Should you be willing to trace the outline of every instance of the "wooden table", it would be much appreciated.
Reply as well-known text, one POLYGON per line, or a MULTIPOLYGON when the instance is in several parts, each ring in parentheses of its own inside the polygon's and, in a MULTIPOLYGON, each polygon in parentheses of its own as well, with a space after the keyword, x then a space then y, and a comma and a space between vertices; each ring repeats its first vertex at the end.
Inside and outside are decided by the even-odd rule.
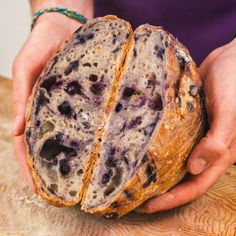
POLYGON ((169 211, 148 215, 139 215, 132 213, 118 220, 106 220, 81 212, 78 207, 66 208, 59 208, 48 205, 31 192, 21 175, 16 159, 14 155, 11 135, 12 121, 12 113, 11 109, 12 101, 12 81, 0 78, 0 204, 0 236, 10 235, 25 236, 68 236, 111 236, 142 236, 146 235, 150 236, 157 235, 198 235, 196 236, 207 235, 236 235, 236 167, 230 167, 217 183, 201 198, 186 205, 169 211))

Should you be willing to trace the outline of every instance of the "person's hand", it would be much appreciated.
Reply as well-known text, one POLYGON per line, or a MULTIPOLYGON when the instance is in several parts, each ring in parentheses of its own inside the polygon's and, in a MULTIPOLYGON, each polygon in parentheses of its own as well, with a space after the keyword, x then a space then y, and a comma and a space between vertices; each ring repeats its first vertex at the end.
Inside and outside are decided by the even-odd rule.
POLYGON ((15 151, 25 176, 34 191, 34 185, 26 164, 25 153, 25 146, 22 133, 23 134, 25 126, 25 115, 27 103, 33 87, 39 75, 47 62, 55 51, 57 51, 63 42, 80 26, 79 22, 58 13, 51 13, 40 16, 33 30, 30 34, 23 47, 15 59, 13 67, 13 94, 14 124, 13 130, 15 151))
POLYGON ((232 42, 213 51, 204 61, 200 67, 200 72, 204 82, 204 88, 206 95, 206 106, 210 128, 206 135, 193 150, 188 160, 187 166, 189 171, 192 175, 187 182, 180 184, 164 194, 149 200, 136 210, 136 212, 143 213, 152 213, 173 208, 189 202, 199 197, 207 191, 209 187, 213 185, 217 180, 225 171, 228 167, 236 161, 236 76, 236 38, 232 42))

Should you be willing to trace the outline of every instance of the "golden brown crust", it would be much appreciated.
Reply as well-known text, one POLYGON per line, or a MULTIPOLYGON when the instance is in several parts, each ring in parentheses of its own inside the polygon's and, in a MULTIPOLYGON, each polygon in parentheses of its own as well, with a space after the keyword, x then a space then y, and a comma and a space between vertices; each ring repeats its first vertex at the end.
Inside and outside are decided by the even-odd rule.
POLYGON ((148 155, 149 161, 139 168, 138 172, 129 181, 125 186, 122 192, 116 195, 109 204, 105 204, 101 206, 92 209, 82 205, 82 209, 91 213, 101 215, 107 218, 119 217, 126 214, 140 205, 147 199, 165 192, 181 180, 186 172, 185 166, 186 160, 194 145, 204 133, 204 122, 202 110, 202 101, 199 93, 194 97, 190 96, 189 91, 190 85, 197 86, 199 90, 202 86, 202 82, 197 68, 195 64, 191 59, 187 50, 171 35, 167 34, 159 27, 144 25, 143 27, 148 27, 155 30, 161 30, 170 44, 167 48, 168 65, 166 65, 167 71, 167 80, 168 86, 166 92, 166 102, 164 112, 159 126, 156 130, 148 151, 148 155), (145 171, 148 165, 151 165, 153 169, 157 174, 156 181, 144 188, 147 179, 145 171), (178 49, 187 56, 190 61, 186 63, 184 71, 180 70, 178 57, 175 50, 178 49), (186 107, 186 102, 190 102, 194 110, 188 111, 186 107), (181 100, 181 108, 176 101, 179 97, 181 100))
MULTIPOLYGON (((111 202, 107 203, 95 208, 89 208, 82 203, 82 209, 88 212, 104 216, 110 218, 124 215, 138 206, 151 197, 165 192, 177 183, 183 177, 186 172, 185 165, 186 160, 194 145, 204 133, 204 124, 202 102, 199 92, 196 96, 190 96, 189 91, 190 85, 198 86, 198 90, 203 86, 196 65, 191 59, 187 50, 171 35, 167 33, 160 27, 156 27, 147 25, 142 25, 136 31, 143 27, 147 27, 153 30, 160 30, 169 44, 166 50, 166 54, 168 58, 166 67, 167 75, 167 80, 165 106, 162 118, 152 138, 148 151, 148 161, 142 164, 135 175, 128 181, 123 190, 113 198, 111 202), (155 181, 151 181, 146 187, 147 175, 146 170, 149 165, 157 175, 155 181), (187 61, 183 70, 181 71, 179 57, 186 55, 187 61), (178 102, 181 101, 181 106, 178 102)), ((71 206, 77 204, 80 200, 72 202, 68 202, 46 194, 41 188, 41 181, 38 176, 32 162, 32 158, 28 153, 27 160, 38 194, 44 199, 50 203, 57 206, 71 206)), ((108 117, 111 109, 114 105, 117 94, 117 88, 122 79, 122 75, 124 71, 124 66, 121 61, 120 67, 115 76, 116 80, 111 90, 107 104, 104 110, 104 117, 108 117)), ((89 159, 90 161, 87 166, 87 175, 84 181, 84 187, 80 195, 80 199, 85 192, 92 174, 92 170, 98 158, 97 154, 100 148, 99 142, 96 143, 89 159)), ((27 124, 31 125, 30 114, 33 104, 33 98, 37 88, 37 83, 34 88, 28 107, 27 118, 27 124)), ((132 46, 133 40, 128 39, 131 41, 125 46, 123 60, 125 55, 132 46)), ((105 19, 119 19, 113 16, 106 16, 105 19)), ((103 18, 98 18, 88 23, 90 24, 103 18)))

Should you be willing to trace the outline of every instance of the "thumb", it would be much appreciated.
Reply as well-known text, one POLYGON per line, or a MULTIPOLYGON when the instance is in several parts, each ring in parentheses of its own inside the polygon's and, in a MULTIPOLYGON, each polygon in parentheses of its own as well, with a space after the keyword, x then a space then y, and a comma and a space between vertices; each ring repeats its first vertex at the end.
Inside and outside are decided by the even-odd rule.
POLYGON ((222 158, 227 155, 229 151, 225 145, 226 144, 222 143, 209 133, 199 142, 199 143, 194 149, 190 156, 188 160, 188 164, 187 164, 189 172, 194 175, 200 174, 201 173, 211 165, 218 160, 222 158))
POLYGON ((189 172, 195 175, 202 173, 204 170, 221 158, 225 158, 225 160, 229 165, 232 164, 229 157, 231 157, 229 148, 228 148, 230 144, 233 139, 233 122, 232 118, 226 121, 222 114, 214 119, 209 130, 206 135, 197 145, 192 152, 188 160, 187 164, 189 172))

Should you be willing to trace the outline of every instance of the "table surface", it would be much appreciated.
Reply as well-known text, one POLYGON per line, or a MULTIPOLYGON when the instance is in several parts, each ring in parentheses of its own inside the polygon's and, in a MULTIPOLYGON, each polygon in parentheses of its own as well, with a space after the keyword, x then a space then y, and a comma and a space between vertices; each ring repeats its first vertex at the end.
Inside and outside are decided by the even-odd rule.
POLYGON ((231 166, 212 188, 200 198, 188 204, 169 211, 147 215, 140 215, 132 213, 118 220, 107 220, 81 212, 78 206, 69 208, 59 208, 49 205, 31 192, 21 174, 14 153, 11 136, 12 120, 12 81, 0 77, 0 182, 0 236, 10 235, 59 236, 73 236, 77 235, 84 236, 104 236, 108 235, 116 236, 137 235, 135 236, 154 235, 213 235, 236 235, 236 166, 231 166))

